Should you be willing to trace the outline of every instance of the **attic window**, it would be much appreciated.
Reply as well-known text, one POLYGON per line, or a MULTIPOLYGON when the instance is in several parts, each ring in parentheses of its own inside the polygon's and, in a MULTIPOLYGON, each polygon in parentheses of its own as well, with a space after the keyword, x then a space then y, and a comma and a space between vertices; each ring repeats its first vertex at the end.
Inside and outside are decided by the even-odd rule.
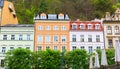
POLYGON ((11 12, 13 12, 12 5, 13 4, 9 4, 9 6, 8 7, 11 12))
POLYGON ((16 16, 16 14, 14 10, 12 13, 15 18, 16 16))

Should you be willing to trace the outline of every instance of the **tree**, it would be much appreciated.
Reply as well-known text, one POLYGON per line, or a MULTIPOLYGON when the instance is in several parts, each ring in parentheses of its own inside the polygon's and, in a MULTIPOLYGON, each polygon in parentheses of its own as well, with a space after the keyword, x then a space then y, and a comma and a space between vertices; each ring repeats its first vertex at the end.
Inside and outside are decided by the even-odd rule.
POLYGON ((72 69, 88 69, 89 63, 89 54, 84 50, 77 49, 77 50, 70 51, 65 54, 65 61, 68 67, 72 67, 72 69))
POLYGON ((38 69, 40 67, 46 69, 61 69, 62 64, 61 55, 60 51, 57 51, 48 49, 45 51, 39 51, 37 52, 38 58, 36 59, 39 59, 37 65, 38 63, 38 69))
POLYGON ((32 69, 33 63, 33 54, 30 50, 21 48, 17 49, 14 50, 10 51, 9 51, 6 53, 5 62, 6 67, 8 67, 8 69, 32 69))

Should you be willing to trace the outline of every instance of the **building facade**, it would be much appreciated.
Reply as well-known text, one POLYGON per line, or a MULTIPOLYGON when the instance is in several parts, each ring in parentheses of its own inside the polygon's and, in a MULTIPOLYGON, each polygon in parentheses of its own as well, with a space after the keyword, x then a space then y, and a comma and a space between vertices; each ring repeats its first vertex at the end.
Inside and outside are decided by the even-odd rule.
POLYGON ((117 10, 115 12, 114 16, 111 16, 109 12, 106 12, 106 16, 104 22, 103 20, 104 30, 105 43, 105 47, 108 48, 113 48, 115 45, 115 39, 118 38, 120 42, 120 10, 118 7, 117 10))
POLYGON ((46 50, 48 48, 55 50, 59 50, 62 51, 63 49, 67 49, 65 50, 69 51, 69 19, 68 15, 60 14, 47 14, 43 13, 41 14, 36 17, 35 18, 35 41, 34 50, 37 51, 42 50, 46 50))
POLYGON ((4 52, 5 54, 8 50, 12 50, 16 48, 23 48, 30 49, 32 52, 34 49, 34 25, 4 25, 6 26, 1 26, 0 39, 0 60, 4 59, 5 57, 4 52))
POLYGON ((0 26, 6 25, 9 24, 18 24, 18 20, 16 14, 13 3, 8 1, 4 1, 3 7, 1 8, 0 6, 0 26))
POLYGON ((91 53, 96 49, 100 49, 104 48, 103 32, 103 28, 101 24, 101 22, 91 21, 80 21, 76 20, 78 21, 71 21, 70 24, 70 50, 73 50, 79 48, 80 49, 84 49, 90 53, 91 53))

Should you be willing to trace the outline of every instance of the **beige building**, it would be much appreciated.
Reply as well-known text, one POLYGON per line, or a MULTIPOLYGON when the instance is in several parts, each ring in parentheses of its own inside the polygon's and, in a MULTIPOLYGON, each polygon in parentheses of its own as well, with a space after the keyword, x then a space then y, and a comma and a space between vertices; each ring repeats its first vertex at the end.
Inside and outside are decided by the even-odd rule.
POLYGON ((107 48, 111 48, 115 46, 115 38, 119 38, 120 41, 120 9, 118 8, 115 12, 114 17, 112 14, 111 16, 109 12, 106 13, 106 16, 104 21, 103 22, 104 28, 104 32, 105 46, 107 48))
POLYGON ((18 24, 18 20, 16 14, 13 3, 8 1, 4 1, 4 5, 3 8, 0 8, 0 19, 1 17, 0 22, 1 20, 0 24, 1 22, 1 26, 9 24, 18 24))

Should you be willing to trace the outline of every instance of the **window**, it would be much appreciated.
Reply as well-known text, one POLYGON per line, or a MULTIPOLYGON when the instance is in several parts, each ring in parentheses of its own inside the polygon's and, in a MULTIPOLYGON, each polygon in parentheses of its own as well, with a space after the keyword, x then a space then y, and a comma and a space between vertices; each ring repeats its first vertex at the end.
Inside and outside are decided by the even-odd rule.
POLYGON ((100 25, 98 24, 96 24, 95 27, 96 30, 99 30, 100 29, 100 25))
POLYGON ((43 47, 39 46, 37 47, 37 51, 39 51, 43 49, 41 48, 43 47))
POLYGON ((50 42, 50 36, 48 34, 46 37, 46 42, 50 42))
POLYGON ((26 49, 30 49, 30 47, 26 47, 26 49))
POLYGON ((72 27, 72 29, 77 29, 77 25, 75 24, 73 24, 72 27))
POLYGON ((88 42, 92 42, 92 35, 88 35, 88 42))
POLYGON ((19 40, 22 40, 22 35, 19 35, 19 40))
POLYGON ((58 30, 58 26, 54 26, 54 30, 58 30))
POLYGON ((3 40, 7 40, 7 35, 3 35, 3 40))
POLYGON ((112 48, 113 44, 113 43, 112 39, 108 39, 108 47, 111 48, 112 48))
POLYGON ((88 29, 92 29, 92 25, 89 24, 88 27, 88 29))
POLYGON ((27 35, 27 40, 30 40, 30 35, 27 35))
POLYGON ((11 35, 11 40, 15 40, 15 35, 11 35))
POLYGON ((46 46, 46 49, 50 49, 50 46, 46 46))
POLYGON ((10 50, 14 50, 14 47, 10 47, 10 50))
POLYGON ((54 37, 54 42, 58 42, 58 36, 56 34, 54 37))
POLYGON ((84 29, 84 25, 82 25, 84 24, 80 25, 80 29, 84 29))
POLYGON ((76 48, 76 46, 74 46, 73 45, 72 50, 75 50, 76 48))
POLYGON ((43 39, 42 35, 39 35, 38 37, 38 41, 41 42, 42 42, 42 38, 43 39))
POLYGON ((6 51, 6 47, 2 47, 2 53, 5 53, 6 51))
POLYGON ((117 26, 115 26, 115 34, 119 34, 119 27, 117 26))
POLYGON ((84 50, 84 46, 81 46, 81 50, 84 50))
POLYGON ((100 35, 96 35, 96 42, 100 42, 100 35))
POLYGON ((46 30, 50 30, 50 26, 46 26, 46 30))
POLYGON ((56 46, 54 46, 54 50, 57 50, 59 48, 56 46))
POLYGON ((66 49, 66 47, 64 46, 62 46, 62 51, 65 51, 66 49))
POLYGON ((84 35, 80 35, 80 42, 84 42, 84 35))
POLYGON ((66 42, 66 37, 67 36, 63 35, 62 35, 61 39, 62 37, 62 42, 66 42))
POLYGON ((93 49, 93 47, 91 46, 89 46, 89 53, 92 53, 93 49))
POLYGON ((99 46, 98 45, 96 49, 99 50, 102 48, 99 46))
POLYGON ((76 42, 76 35, 72 35, 72 42, 76 42))
POLYGON ((42 26, 40 26, 39 25, 38 30, 42 30, 42 26))
POLYGON ((62 30, 66 30, 66 27, 64 26, 62 26, 62 30))
POLYGON ((107 32, 108 34, 112 34, 112 30, 111 26, 108 26, 107 28, 107 32))

